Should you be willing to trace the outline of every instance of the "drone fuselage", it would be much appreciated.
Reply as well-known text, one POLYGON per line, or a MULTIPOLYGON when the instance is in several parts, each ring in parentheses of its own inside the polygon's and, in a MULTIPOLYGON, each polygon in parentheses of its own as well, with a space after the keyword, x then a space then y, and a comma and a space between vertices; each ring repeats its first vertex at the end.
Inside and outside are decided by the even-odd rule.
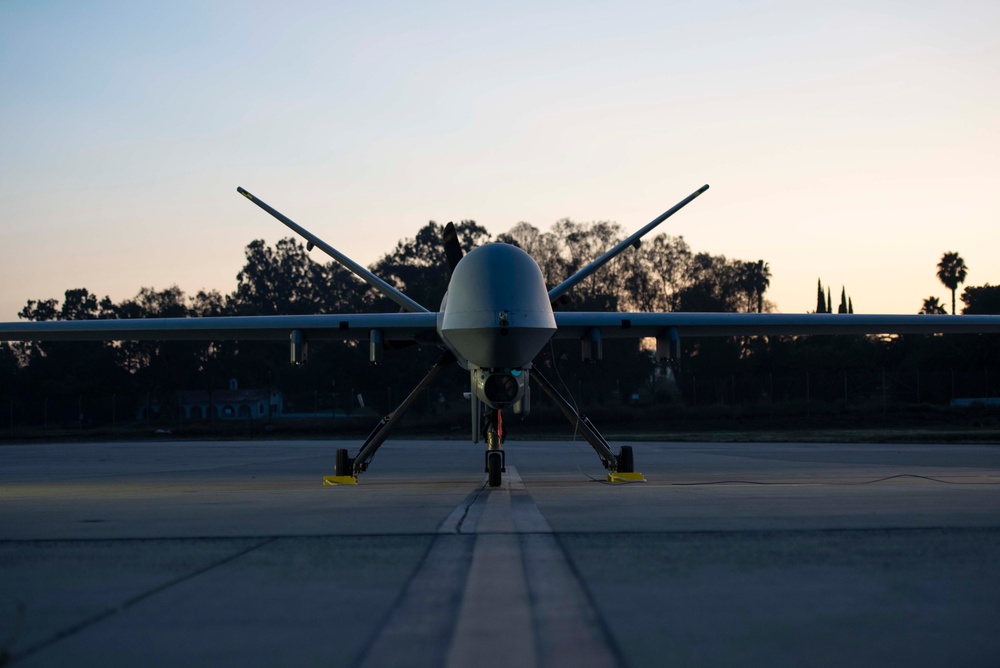
POLYGON ((533 259, 522 250, 509 244, 491 243, 471 251, 456 266, 437 318, 437 329, 442 341, 464 367, 494 370, 514 370, 526 368, 542 349, 556 331, 556 323, 541 271, 533 259))

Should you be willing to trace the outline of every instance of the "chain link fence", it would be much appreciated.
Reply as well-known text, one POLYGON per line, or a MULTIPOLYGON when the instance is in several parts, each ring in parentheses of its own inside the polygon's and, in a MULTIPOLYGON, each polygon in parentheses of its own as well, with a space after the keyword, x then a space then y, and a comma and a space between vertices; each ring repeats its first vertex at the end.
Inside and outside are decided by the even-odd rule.
POLYGON ((966 405, 972 403, 992 404, 1000 398, 1000 370, 982 368, 958 370, 886 370, 802 372, 798 373, 734 374, 723 376, 681 375, 677 384, 685 403, 696 405, 731 405, 837 403, 847 406, 861 406, 907 404, 966 405))

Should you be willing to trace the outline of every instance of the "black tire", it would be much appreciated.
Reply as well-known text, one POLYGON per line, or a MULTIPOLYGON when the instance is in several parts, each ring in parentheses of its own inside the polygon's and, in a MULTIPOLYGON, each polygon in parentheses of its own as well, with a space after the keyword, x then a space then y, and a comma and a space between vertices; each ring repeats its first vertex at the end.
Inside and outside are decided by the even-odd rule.
POLYGON ((353 475, 353 463, 349 456, 348 449, 338 449, 336 452, 335 476, 349 476, 353 475))
POLYGON ((489 485, 491 487, 499 487, 502 482, 502 457, 499 453, 488 455, 487 464, 488 469, 489 485))
POLYGON ((634 472, 634 459, 632 446, 622 446, 619 454, 618 463, 618 472, 625 473, 629 473, 634 472))

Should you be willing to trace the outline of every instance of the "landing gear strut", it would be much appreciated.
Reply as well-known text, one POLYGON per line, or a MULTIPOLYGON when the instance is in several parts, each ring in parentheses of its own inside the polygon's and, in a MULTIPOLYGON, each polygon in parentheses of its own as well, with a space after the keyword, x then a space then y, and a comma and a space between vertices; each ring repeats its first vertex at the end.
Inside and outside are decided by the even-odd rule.
POLYGON ((483 435, 487 445, 487 450, 485 456, 486 470, 490 487, 499 487, 502 482, 502 473, 506 473, 505 460, 505 453, 502 447, 505 436, 503 429, 502 412, 488 407, 485 412, 485 424, 483 428, 483 435))
POLYGON ((579 415, 575 408, 566 401, 543 375, 535 368, 532 372, 530 378, 536 382, 539 386, 557 405, 566 417, 591 445, 600 458, 604 467, 608 470, 607 480, 611 482, 632 481, 645 481, 644 475, 634 472, 634 459, 632 446, 622 446, 617 456, 612 450, 608 443, 588 418, 579 415))
POLYGON ((356 457, 350 458, 347 449, 337 449, 335 476, 324 476, 324 485, 356 484, 358 476, 365 471, 376 452, 406 411, 448 364, 455 361, 454 355, 446 350, 438 359, 423 379, 394 411, 382 418, 361 447, 356 457))

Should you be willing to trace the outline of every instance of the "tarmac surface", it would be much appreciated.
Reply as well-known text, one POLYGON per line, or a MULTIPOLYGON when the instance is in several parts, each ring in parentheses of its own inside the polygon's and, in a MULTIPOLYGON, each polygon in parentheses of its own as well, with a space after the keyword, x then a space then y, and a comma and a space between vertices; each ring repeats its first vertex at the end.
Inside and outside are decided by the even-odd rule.
POLYGON ((358 486, 321 486, 322 476, 333 472, 334 450, 358 443, 261 442, 164 442, 7 445, 0 449, 0 662, 14 665, 467 666, 1000 666, 1000 445, 940 445, 635 443, 636 467, 649 482, 606 485, 598 460, 586 443, 507 441, 508 472, 500 489, 485 488, 482 447, 463 442, 392 441, 383 446, 358 486))

